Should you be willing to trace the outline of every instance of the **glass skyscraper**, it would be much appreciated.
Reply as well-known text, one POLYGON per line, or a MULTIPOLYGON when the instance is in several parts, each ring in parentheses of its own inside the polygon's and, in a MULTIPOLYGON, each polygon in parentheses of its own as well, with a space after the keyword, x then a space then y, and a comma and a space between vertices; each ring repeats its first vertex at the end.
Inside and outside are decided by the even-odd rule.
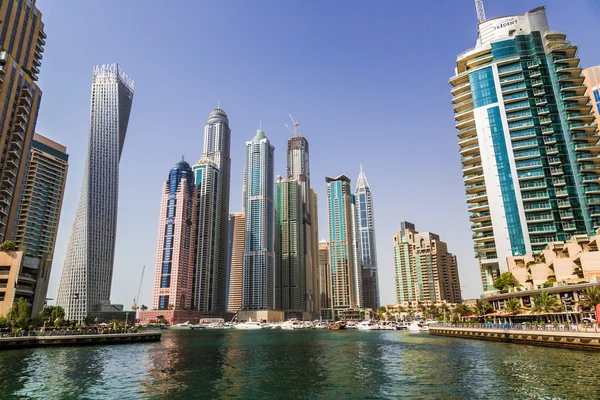
POLYGON ((81 321, 101 305, 109 302, 112 280, 117 219, 119 171, 119 163, 125 140, 134 91, 134 82, 119 68, 118 64, 94 66, 92 84, 89 141, 79 201, 65 258, 57 299, 57 304, 65 309, 65 319, 81 321))
POLYGON ((361 166, 361 170, 359 175, 355 192, 356 210, 357 236, 356 240, 360 248, 359 256, 359 261, 361 265, 363 302, 364 307, 376 310, 379 305, 379 292, 377 268, 377 260, 374 217, 373 210, 373 201, 370 187, 361 166))
POLYGON ((332 314, 326 315, 327 319, 336 318, 342 310, 361 307, 362 302, 361 295, 362 290, 360 264, 356 252, 357 248, 355 240, 355 220, 354 197, 351 190, 351 179, 344 175, 336 177, 326 177, 328 201, 329 227, 329 256, 330 280, 329 304, 332 314))
POLYGON ((540 252, 550 242, 563 241, 576 234, 591 234, 600 224, 600 191, 599 178, 600 164, 597 128, 577 56, 577 46, 566 40, 566 34, 549 29, 544 6, 522 15, 515 15, 488 20, 479 24, 479 36, 475 47, 458 55, 455 75, 450 80, 468 207, 471 216, 474 247, 480 266, 484 291, 493 290, 494 279, 507 270, 506 257, 540 252))
POLYGON ((198 189, 197 224, 197 231, 195 247, 194 309, 214 315, 226 313, 228 230, 231 161, 230 152, 231 132, 227 115, 219 106, 210 113, 204 129, 204 149, 202 158, 194 167, 198 189))
POLYGON ((157 255, 153 296, 152 303, 152 310, 190 310, 192 303, 192 283, 194 262, 193 258, 194 252, 193 246, 196 226, 194 217, 196 206, 196 189, 194 183, 194 174, 189 164, 182 160, 171 169, 168 177, 163 186, 158 234, 157 255))
POLYGON ((245 241, 243 267, 243 285, 242 306, 243 310, 275 310, 275 260, 274 245, 275 241, 274 212, 274 149, 263 130, 258 130, 255 136, 251 141, 246 143, 246 163, 244 181, 245 241))

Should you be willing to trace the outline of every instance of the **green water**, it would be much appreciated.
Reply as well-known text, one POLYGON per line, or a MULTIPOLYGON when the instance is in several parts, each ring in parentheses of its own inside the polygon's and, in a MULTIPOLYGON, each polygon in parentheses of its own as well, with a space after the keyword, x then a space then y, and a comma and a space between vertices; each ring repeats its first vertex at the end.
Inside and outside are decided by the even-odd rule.
POLYGON ((0 353, 0 397, 8 399, 30 398, 41 399, 202 399, 220 398, 259 399, 537 399, 600 399, 600 353, 430 336, 426 334, 397 331, 364 332, 358 331, 277 331, 226 331, 163 331, 162 342, 107 346, 53 348, 5 351, 0 353))

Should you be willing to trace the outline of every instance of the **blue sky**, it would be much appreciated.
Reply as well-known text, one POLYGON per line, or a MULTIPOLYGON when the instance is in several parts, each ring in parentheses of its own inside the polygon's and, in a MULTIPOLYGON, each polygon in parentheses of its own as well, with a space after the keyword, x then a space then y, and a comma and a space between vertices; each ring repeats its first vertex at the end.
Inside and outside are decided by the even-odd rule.
MULTIPOLYGON (((232 133, 231 211, 240 211, 245 141, 251 140, 260 122, 275 147, 276 174, 284 175, 288 113, 299 119, 301 132, 310 141, 312 185, 319 195, 320 238, 328 238, 325 175, 348 174, 355 182, 362 162, 374 196, 382 303, 394 303, 393 237, 402 219, 415 223, 418 230, 438 233, 458 258, 461 282, 465 298, 479 297, 481 285, 472 244, 448 82, 454 71, 456 55, 476 44, 477 22, 473 0, 433 1, 293 1, 178 1, 166 2, 105 0, 100 3, 76 0, 37 0, 48 36, 39 83, 44 93, 36 131, 68 146, 70 166, 48 297, 55 298, 79 195, 87 143, 91 78, 93 65, 117 62, 137 83, 121 165, 118 231, 111 301, 130 307, 137 292, 142 266, 146 267, 140 303, 151 304, 161 187, 171 167, 184 155, 191 164, 201 158, 204 123, 219 99, 229 116, 232 133)), ((567 39, 581 46, 579 54, 585 67, 599 64, 600 4, 596 0, 512 1, 486 0, 487 18, 522 13, 545 4, 551 29, 566 31, 567 39)))

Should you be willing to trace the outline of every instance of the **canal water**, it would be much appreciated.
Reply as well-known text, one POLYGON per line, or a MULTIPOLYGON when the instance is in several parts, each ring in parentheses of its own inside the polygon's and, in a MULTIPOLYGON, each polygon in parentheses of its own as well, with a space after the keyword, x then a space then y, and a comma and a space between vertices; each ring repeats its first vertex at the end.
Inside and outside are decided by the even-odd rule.
POLYGON ((0 398, 15 399, 248 399, 600 399, 600 353, 430 336, 426 333, 414 333, 402 331, 333 331, 323 330, 289 331, 272 330, 250 331, 223 330, 219 331, 163 331, 162 342, 106 346, 27 349, 0 352, 0 398))

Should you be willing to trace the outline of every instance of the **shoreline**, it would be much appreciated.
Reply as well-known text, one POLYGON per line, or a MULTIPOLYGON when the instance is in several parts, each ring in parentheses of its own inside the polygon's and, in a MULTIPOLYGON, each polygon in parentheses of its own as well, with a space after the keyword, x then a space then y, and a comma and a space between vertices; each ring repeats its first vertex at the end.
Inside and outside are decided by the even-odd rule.
POLYGON ((41 347, 75 346, 96 345, 124 344, 161 341, 161 331, 144 331, 142 332, 108 333, 79 334, 81 333, 72 334, 28 336, 14 336, 0 337, 0 351, 4 350, 41 347))

